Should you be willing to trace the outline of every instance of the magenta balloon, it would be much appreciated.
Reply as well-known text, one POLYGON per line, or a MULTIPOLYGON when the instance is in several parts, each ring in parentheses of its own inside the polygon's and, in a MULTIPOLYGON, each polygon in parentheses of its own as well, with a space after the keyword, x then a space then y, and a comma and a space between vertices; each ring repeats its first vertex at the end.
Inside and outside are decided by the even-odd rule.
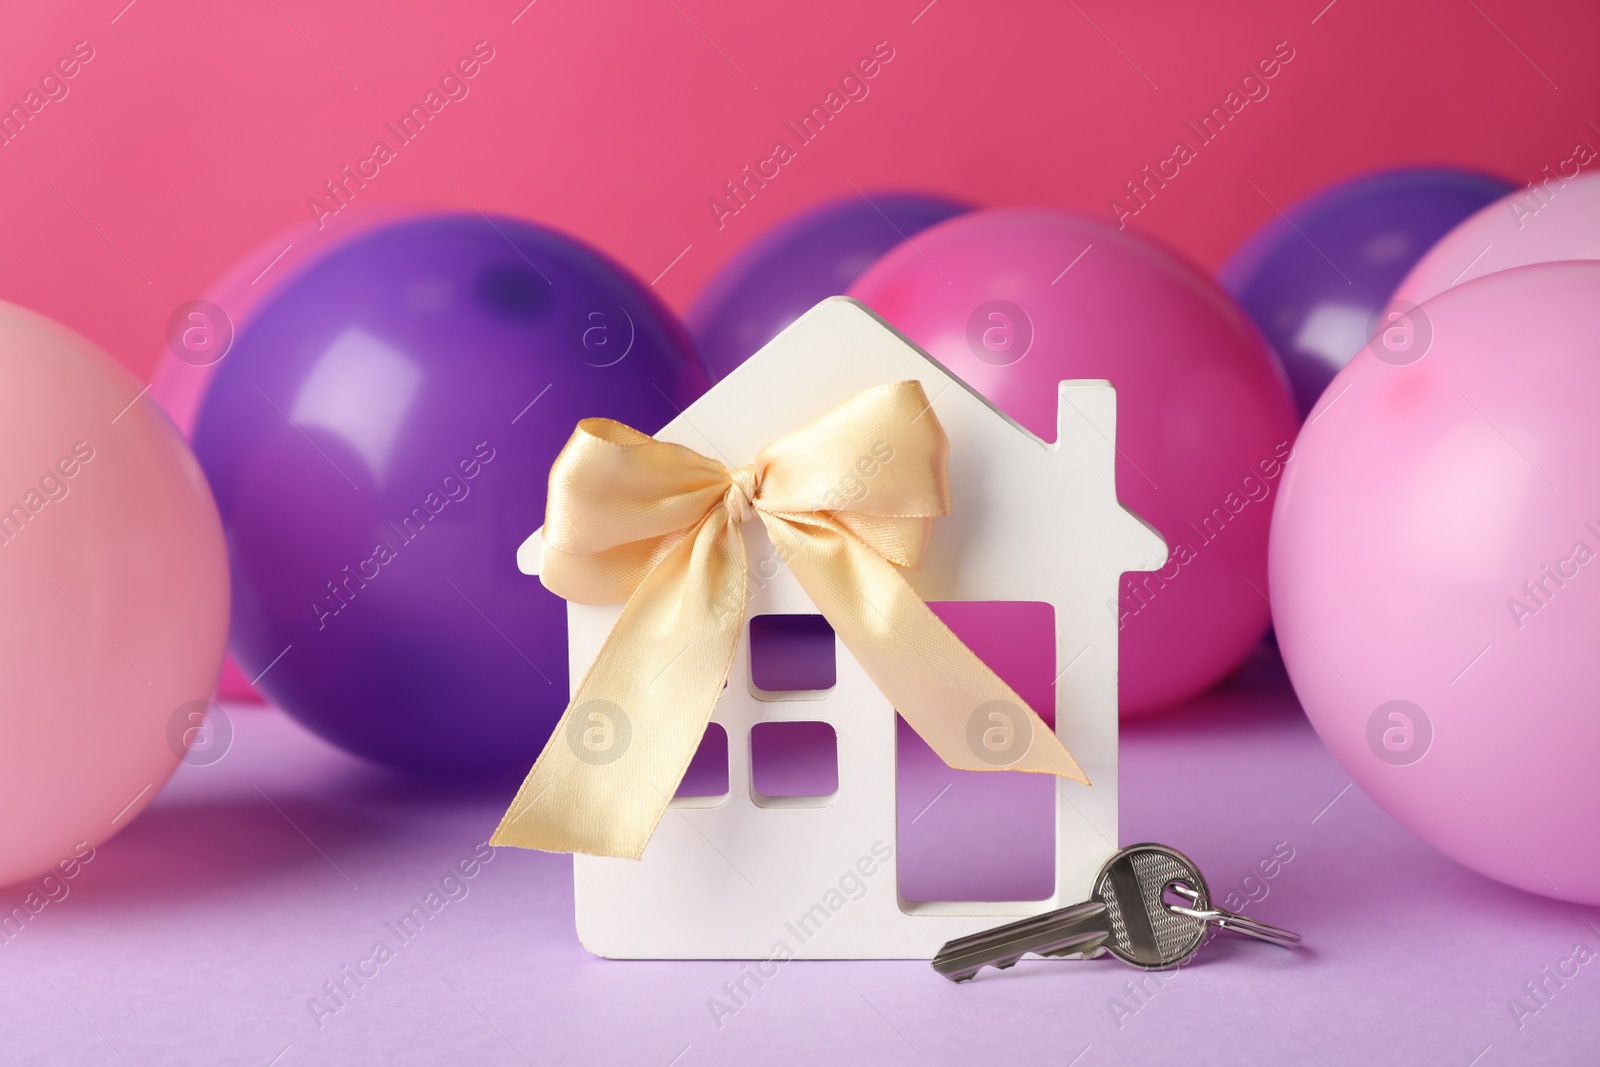
POLYGON ((517 546, 542 524, 549 466, 583 417, 611 417, 653 433, 703 392, 705 380, 682 328, 645 285, 595 251, 560 233, 519 220, 471 215, 430 215, 370 231, 318 260, 259 308, 210 384, 195 432, 195 447, 216 494, 228 539, 236 590, 231 647, 265 693, 321 736, 369 759, 420 772, 457 775, 530 766, 568 701, 566 605, 515 565, 517 546))
POLYGON ((1600 466, 1600 263, 1556 263, 1512 269, 1447 291, 1413 311, 1413 345, 1385 349, 1375 341, 1336 377, 1300 436, 1276 506, 1270 565, 1279 644, 1305 710, 1334 755, 1363 790, 1417 835, 1471 868, 1528 891, 1575 902, 1600 905, 1600 775, 1594 773, 1600 730, 1594 695, 1600 691, 1600 466))
POLYGON ((1164 570, 1126 577, 1121 600, 1121 706, 1124 713, 1142 713, 1191 697, 1227 675, 1259 640, 1267 625, 1266 554, 1271 495, 1295 434, 1296 418, 1283 372, 1250 322, 1214 282, 1172 253, 1142 238, 1087 218, 1057 211, 1008 209, 975 212, 932 227, 872 266, 850 290, 1042 440, 1056 440, 1058 381, 1077 378, 1108 378, 1118 390, 1118 496, 1166 537, 1172 557, 1164 570))

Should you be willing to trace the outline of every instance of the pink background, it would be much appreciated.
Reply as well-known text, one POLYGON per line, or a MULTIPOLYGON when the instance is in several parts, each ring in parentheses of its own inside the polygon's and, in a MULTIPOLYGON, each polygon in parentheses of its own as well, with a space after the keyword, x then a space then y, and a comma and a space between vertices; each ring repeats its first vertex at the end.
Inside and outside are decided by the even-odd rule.
POLYGON ((1588 2, 1307 0, 1145 4, 1008 2, 831 0, 787 7, 722 0, 580 4, 550 0, 435 4, 282 0, 221 4, 151 0, 94 0, 83 4, 9 5, 0 39, 0 105, 10 107, 78 40, 88 40, 96 55, 0 154, 0 297, 48 314, 104 346, 143 378, 152 372, 168 314, 246 256, 272 236, 311 217, 305 203, 344 166, 367 156, 375 139, 481 39, 496 51, 461 101, 452 103, 357 195, 356 203, 510 212, 553 224, 596 244, 651 281, 671 304, 681 309, 719 264, 774 221, 824 197, 893 186, 916 187, 992 204, 1054 204, 1099 212, 1145 164, 1153 165, 1280 40, 1295 48, 1295 60, 1132 223, 1211 267, 1279 207, 1334 180, 1382 165, 1420 161, 1475 165, 1523 182, 1567 156, 1600 111, 1600 13, 1588 2), (768 157, 773 141, 882 39, 896 51, 869 89, 719 232, 706 202, 744 166, 768 157))

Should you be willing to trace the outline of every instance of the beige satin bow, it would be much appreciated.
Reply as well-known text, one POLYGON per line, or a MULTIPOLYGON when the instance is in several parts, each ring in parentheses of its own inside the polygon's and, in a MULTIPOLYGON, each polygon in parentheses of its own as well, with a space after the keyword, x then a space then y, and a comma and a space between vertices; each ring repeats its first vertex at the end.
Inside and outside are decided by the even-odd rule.
POLYGON ((744 619, 747 563, 740 524, 759 516, 780 556, 837 634, 892 705, 950 767, 969 770, 1021 770, 1056 774, 1089 784, 1075 760, 1039 717, 937 618, 896 569, 920 567, 935 516, 948 514, 948 441, 918 381, 868 388, 803 429, 764 447, 752 465, 733 470, 684 446, 661 442, 610 419, 582 420, 551 469, 540 578, 566 600, 588 604, 627 603, 490 843, 638 859, 681 781, 726 682, 744 619))

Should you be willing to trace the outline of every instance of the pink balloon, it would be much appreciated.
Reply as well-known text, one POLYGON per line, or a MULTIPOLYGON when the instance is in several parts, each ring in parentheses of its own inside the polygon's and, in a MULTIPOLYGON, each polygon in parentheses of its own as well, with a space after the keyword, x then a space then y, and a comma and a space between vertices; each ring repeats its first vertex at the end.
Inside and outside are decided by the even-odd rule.
POLYGON ((223 656, 229 613, 228 572, 220 520, 197 462, 162 411, 141 399, 135 379, 87 340, 42 316, 0 301, 0 604, 0 739, 0 886, 36 876, 102 842, 133 820, 173 772, 200 723, 223 656))
POLYGON ((1600 720, 1594 700, 1600 689, 1600 465, 1600 263, 1552 263, 1512 269, 1448 290, 1412 313, 1407 333, 1377 338, 1335 378, 1300 435, 1276 508, 1269 562, 1278 639, 1297 693, 1324 741, 1358 784, 1415 834, 1476 871, 1537 894, 1600 905, 1600 851, 1593 846, 1600 815, 1600 720))
MULTIPOLYGON (((1451 230, 1418 261, 1394 293, 1391 305, 1415 306, 1453 286, 1503 270, 1536 263, 1573 260, 1600 260, 1600 174, 1588 174, 1569 179, 1553 178, 1516 191, 1478 211, 1451 230)), ((1589 149, 1589 161, 1596 157, 1589 149)))
MULTIPOLYGON (((408 212, 398 207, 381 205, 365 207, 355 206, 321 226, 309 220, 280 232, 241 258, 200 297, 175 309, 167 325, 166 340, 153 375, 150 394, 166 411, 186 438, 190 435, 210 381, 237 333, 246 327, 265 297, 343 242, 408 212)), ((262 699, 230 655, 225 659, 217 690, 225 699, 258 701, 262 699)))
POLYGON ((924 231, 878 260, 850 290, 1040 439, 1056 440, 1058 381, 1076 378, 1108 378, 1118 390, 1117 487, 1123 502, 1162 532, 1172 553, 1166 569, 1125 577, 1121 601, 1121 708, 1124 713, 1143 713, 1191 697, 1227 675, 1259 640, 1267 625, 1266 552, 1271 494, 1295 433, 1296 417, 1283 372, 1245 316, 1211 280, 1170 252, 1144 238, 1088 218, 1058 211, 1009 209, 974 212, 924 231))

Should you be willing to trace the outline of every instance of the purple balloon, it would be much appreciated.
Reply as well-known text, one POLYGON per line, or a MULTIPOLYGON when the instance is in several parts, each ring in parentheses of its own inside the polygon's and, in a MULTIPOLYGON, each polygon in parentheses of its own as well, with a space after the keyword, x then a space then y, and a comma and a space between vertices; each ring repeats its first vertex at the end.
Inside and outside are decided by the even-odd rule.
POLYGON ((724 265, 701 292, 685 318, 714 382, 721 379, 819 301, 845 292, 858 276, 879 257, 918 231, 972 209, 967 204, 914 194, 873 194, 870 200, 856 194, 809 209, 765 233, 724 265))
POLYGON ((1290 381, 1303 420, 1336 373, 1362 348, 1374 331, 1375 319, 1407 272, 1438 239, 1480 208, 1510 192, 1511 185, 1489 176, 1443 168, 1417 168, 1383 172, 1346 181, 1304 200, 1259 229, 1218 273, 1220 283, 1239 301, 1277 351, 1290 381))
POLYGON ((234 589, 232 649, 265 694, 314 731, 353 753, 394 767, 445 775, 530 766, 568 700, 565 604, 515 567, 516 548, 543 521, 548 469, 580 418, 604 415, 653 433, 707 387, 683 328, 645 286, 600 254, 559 233, 510 218, 427 216, 371 231, 323 258, 267 301, 220 365, 198 418, 194 442, 227 530, 234 589))

